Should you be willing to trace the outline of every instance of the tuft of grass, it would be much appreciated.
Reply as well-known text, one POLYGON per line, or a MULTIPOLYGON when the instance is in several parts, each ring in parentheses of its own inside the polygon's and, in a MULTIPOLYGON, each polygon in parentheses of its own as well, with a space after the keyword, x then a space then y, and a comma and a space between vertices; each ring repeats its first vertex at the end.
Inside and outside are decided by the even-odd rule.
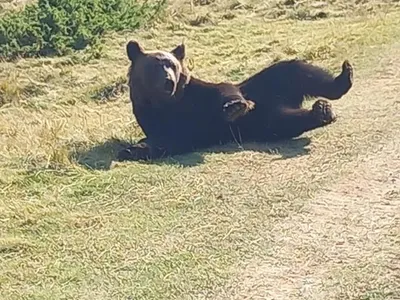
POLYGON ((42 96, 47 94, 47 87, 45 84, 41 84, 32 80, 26 80, 24 83, 21 79, 21 76, 14 72, 13 72, 4 77, 0 79, 0 107, 5 107, 23 105, 29 106, 30 104, 29 100, 33 97, 37 97, 42 96))
POLYGON ((17 103, 20 99, 21 90, 16 82, 16 76, 11 77, 0 80, 0 107, 6 104, 17 103))
POLYGON ((126 82, 127 81, 126 77, 121 76, 117 79, 111 83, 107 85, 100 88, 95 89, 89 94, 91 94, 91 98, 98 101, 110 101, 114 100, 123 94, 125 94, 129 89, 126 82))
POLYGON ((193 26, 210 25, 214 24, 214 22, 209 14, 205 14, 207 15, 203 15, 197 16, 193 19, 189 21, 189 24, 193 26))

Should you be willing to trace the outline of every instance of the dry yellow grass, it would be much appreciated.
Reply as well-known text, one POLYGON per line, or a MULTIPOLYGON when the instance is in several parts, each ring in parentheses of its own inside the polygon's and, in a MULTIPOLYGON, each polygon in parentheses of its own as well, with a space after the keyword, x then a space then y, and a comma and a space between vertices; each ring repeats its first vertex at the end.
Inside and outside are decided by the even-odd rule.
POLYGON ((0 15, 5 12, 9 10, 21 9, 22 8, 27 4, 35 1, 31 0, 1 0, 0 3, 0 15))
POLYGON ((0 299, 190 299, 400 299, 399 266, 400 259, 399 214, 399 119, 400 13, 397 1, 319 2, 304 1, 296 8, 271 1, 215 1, 210 4, 198 5, 201 1, 174 1, 169 8, 169 15, 156 27, 132 33, 109 36, 105 42, 105 55, 99 60, 90 59, 90 51, 67 57, 24 60, 14 63, 0 63, 0 154, 0 299), (147 48, 171 49, 184 38, 195 67, 194 74, 210 80, 240 80, 278 58, 300 56, 338 72, 342 60, 348 58, 355 66, 355 85, 351 92, 333 105, 339 116, 338 122, 292 141, 263 145, 243 145, 243 151, 234 145, 178 157, 153 164, 134 163, 112 164, 113 155, 119 144, 112 139, 137 139, 141 134, 132 115, 127 95, 121 85, 127 69, 124 47, 128 39, 138 39, 147 48), (322 17, 317 20, 303 20, 316 15, 322 17))

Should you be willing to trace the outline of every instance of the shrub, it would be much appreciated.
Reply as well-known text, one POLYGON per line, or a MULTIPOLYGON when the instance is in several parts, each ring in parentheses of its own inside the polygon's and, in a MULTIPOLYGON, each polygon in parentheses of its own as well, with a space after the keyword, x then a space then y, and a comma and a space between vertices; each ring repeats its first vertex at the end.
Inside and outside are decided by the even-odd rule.
POLYGON ((0 18, 0 58, 9 59, 19 56, 24 57, 58 55, 63 55, 73 50, 80 50, 99 42, 100 37, 107 31, 131 30, 139 27, 150 21, 164 6, 166 0, 151 1, 145 1, 141 4, 133 0, 39 0, 37 4, 27 5, 23 11, 9 12, 0 18))

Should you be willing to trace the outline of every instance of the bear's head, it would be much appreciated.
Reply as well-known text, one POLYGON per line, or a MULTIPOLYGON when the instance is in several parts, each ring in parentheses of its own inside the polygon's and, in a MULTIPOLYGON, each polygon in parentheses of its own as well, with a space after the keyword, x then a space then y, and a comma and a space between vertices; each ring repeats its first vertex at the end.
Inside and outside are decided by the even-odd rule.
POLYGON ((135 104, 150 104, 155 107, 159 107, 163 105, 179 101, 185 87, 190 82, 190 76, 188 71, 184 64, 185 52, 185 46, 183 43, 174 48, 172 51, 144 51, 137 41, 129 41, 126 47, 128 57, 131 62, 128 75, 129 79, 129 85, 131 92, 131 98, 134 98, 135 104))

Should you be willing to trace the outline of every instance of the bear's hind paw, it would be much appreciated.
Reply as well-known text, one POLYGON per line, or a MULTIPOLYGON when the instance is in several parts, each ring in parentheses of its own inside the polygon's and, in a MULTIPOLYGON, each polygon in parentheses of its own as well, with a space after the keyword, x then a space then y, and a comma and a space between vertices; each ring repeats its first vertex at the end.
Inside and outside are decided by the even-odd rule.
POLYGON ((332 106, 328 101, 324 100, 318 100, 313 104, 312 109, 312 111, 313 117, 317 119, 321 124, 326 125, 335 122, 337 118, 336 114, 333 111, 332 106))

